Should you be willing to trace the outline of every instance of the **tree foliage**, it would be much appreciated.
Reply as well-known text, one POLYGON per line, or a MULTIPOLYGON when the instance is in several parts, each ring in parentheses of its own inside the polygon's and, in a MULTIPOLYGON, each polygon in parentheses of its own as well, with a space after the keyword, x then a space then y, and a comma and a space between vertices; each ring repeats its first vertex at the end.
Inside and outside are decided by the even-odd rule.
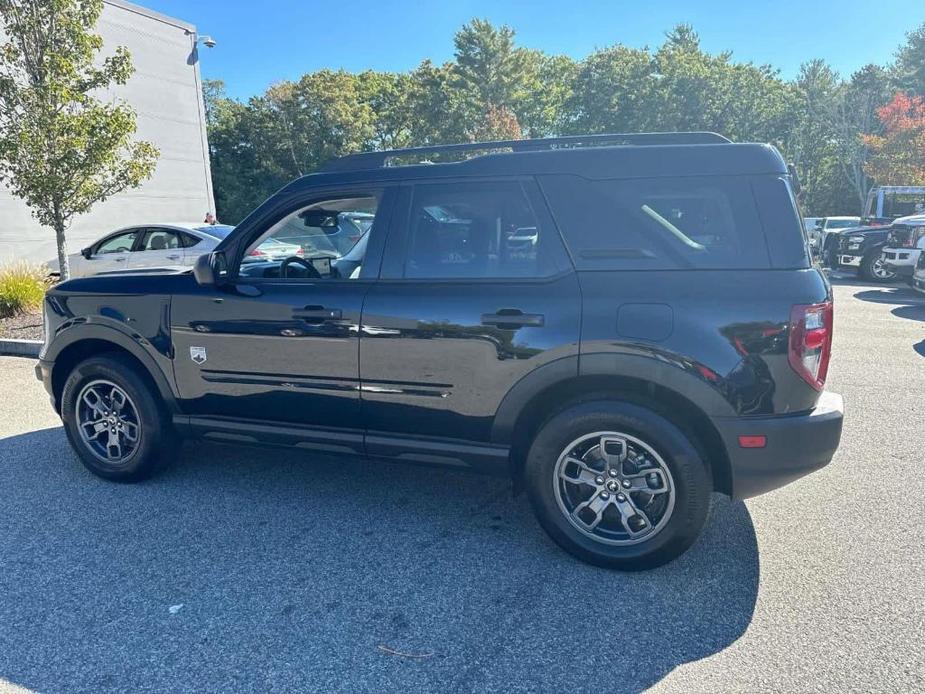
POLYGON ((130 54, 122 47, 101 61, 95 61, 103 42, 93 31, 102 10, 102 0, 0 0, 0 17, 7 42, 0 47, 0 179, 29 206, 37 221, 55 230, 62 278, 69 277, 65 232, 75 217, 85 213, 95 204, 129 187, 137 186, 153 173, 158 153, 150 143, 131 141, 136 129, 135 113, 124 103, 100 101, 93 94, 112 85, 123 85, 133 72, 130 54))
POLYGON ((909 34, 893 66, 868 65, 844 80, 822 60, 809 60, 795 79, 785 81, 774 67, 739 61, 729 52, 715 54, 704 50, 693 27, 683 24, 673 28, 657 48, 606 45, 580 60, 519 46, 513 29, 476 18, 456 32, 454 59, 442 65, 426 61, 408 73, 363 72, 358 74, 324 71, 305 76, 299 82, 276 85, 244 104, 208 91, 210 134, 218 209, 225 221, 234 222, 290 178, 318 167, 324 158, 354 151, 470 141, 589 133, 704 130, 719 132, 734 140, 774 143, 797 167, 804 185, 804 212, 815 215, 858 213, 869 187, 885 174, 868 166, 873 142, 862 135, 882 136, 884 127, 876 112, 900 89, 922 95, 925 64, 925 25, 909 34))

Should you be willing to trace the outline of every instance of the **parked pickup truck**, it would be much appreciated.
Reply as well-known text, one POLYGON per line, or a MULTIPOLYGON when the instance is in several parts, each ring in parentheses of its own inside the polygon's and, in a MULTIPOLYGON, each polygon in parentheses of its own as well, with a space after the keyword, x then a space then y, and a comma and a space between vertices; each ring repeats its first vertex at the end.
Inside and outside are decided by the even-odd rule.
POLYGON ((882 282, 893 281, 896 277, 896 272, 887 267, 882 252, 890 233, 890 227, 874 226, 847 230, 839 234, 838 244, 837 264, 839 269, 854 268, 860 277, 873 281, 882 282))
POLYGON ((898 219, 890 226, 890 234, 883 252, 883 257, 887 268, 895 272, 898 276, 911 284, 913 273, 920 255, 925 247, 925 215, 917 215, 898 219))

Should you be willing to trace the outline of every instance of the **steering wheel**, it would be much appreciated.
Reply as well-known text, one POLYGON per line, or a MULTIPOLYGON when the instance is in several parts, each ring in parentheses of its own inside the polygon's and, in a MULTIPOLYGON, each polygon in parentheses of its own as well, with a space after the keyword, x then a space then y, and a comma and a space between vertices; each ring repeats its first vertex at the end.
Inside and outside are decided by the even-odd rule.
POLYGON ((299 264, 305 267, 309 274, 309 277, 313 279, 323 279, 321 275, 315 267, 307 260, 298 256, 291 256, 282 261, 280 268, 280 277, 285 279, 288 275, 288 269, 290 265, 294 263, 299 264))

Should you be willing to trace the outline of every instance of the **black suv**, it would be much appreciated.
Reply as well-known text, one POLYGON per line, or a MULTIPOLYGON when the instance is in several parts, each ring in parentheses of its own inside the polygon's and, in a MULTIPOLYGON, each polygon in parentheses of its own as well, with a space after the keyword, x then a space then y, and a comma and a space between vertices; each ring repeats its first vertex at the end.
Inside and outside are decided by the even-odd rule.
POLYGON ((447 146, 346 156, 292 183, 261 205, 188 274, 98 276, 69 281, 48 292, 45 304, 46 342, 37 368, 76 452, 91 472, 119 482, 144 479, 175 457, 178 438, 192 435, 239 444, 272 444, 345 455, 462 468, 514 477, 517 489, 525 487, 541 525, 558 544, 582 560, 627 570, 666 563, 689 547, 703 527, 713 490, 741 499, 772 490, 830 462, 842 428, 842 398, 823 391, 832 342, 832 291, 823 274, 811 262, 787 167, 774 147, 734 143, 711 133, 594 136, 447 146), (271 238, 330 224, 344 213, 373 218, 367 231, 344 256, 295 256, 276 262, 244 262, 250 251, 271 238))

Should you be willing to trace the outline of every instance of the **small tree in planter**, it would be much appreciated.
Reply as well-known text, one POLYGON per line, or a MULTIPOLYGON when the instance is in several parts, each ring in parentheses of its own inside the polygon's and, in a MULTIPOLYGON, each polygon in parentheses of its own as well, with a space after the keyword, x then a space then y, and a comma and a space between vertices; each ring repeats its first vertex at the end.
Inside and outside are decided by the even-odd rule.
POLYGON ((102 46, 102 39, 93 32, 102 10, 102 0, 0 0, 0 24, 7 38, 0 48, 0 178, 16 196, 22 198, 40 223, 55 230, 62 281, 69 277, 65 232, 75 217, 90 210, 93 205, 127 188, 137 187, 153 173, 159 152, 150 142, 131 142, 136 129, 135 113, 124 103, 106 103, 93 96, 98 90, 125 83, 134 71, 128 51, 121 46, 112 55, 95 64, 94 59, 102 46))

